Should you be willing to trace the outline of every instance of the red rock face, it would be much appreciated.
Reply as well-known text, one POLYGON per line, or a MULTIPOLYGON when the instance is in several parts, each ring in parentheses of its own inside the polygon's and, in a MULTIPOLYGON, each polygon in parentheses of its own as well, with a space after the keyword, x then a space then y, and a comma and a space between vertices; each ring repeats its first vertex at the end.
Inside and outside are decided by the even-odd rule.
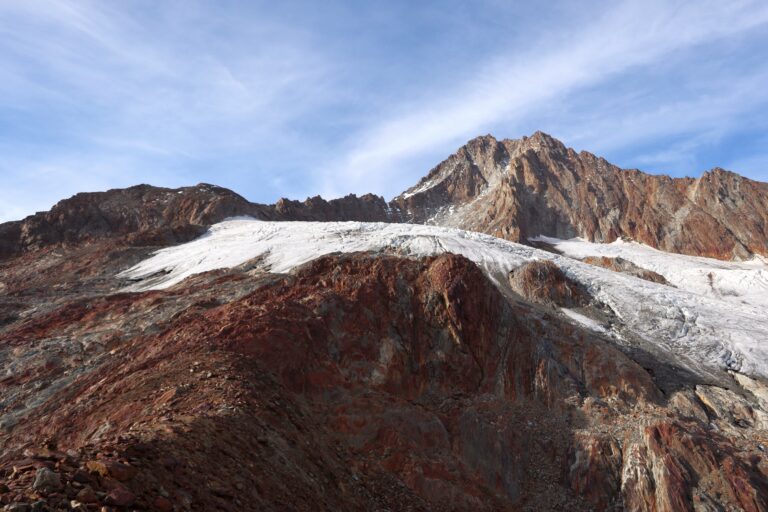
POLYGON ((531 302, 547 305, 570 308, 588 305, 592 299, 579 283, 567 277, 555 263, 545 260, 536 260, 521 266, 510 273, 509 280, 512 290, 531 302))
MULTIPOLYGON (((744 407, 725 413, 727 390, 696 388, 701 399, 684 400, 694 384, 681 380, 676 400, 661 392, 649 372, 610 344, 536 307, 507 300, 469 260, 452 255, 418 260, 361 254, 320 258, 288 276, 222 270, 194 277, 167 291, 114 295, 94 269, 89 287, 48 290, 47 307, 26 314, 0 329, 2 354, 18 371, 2 381, 5 412, 0 444, 0 478, 8 490, 0 492, 3 502, 45 501, 53 506, 79 497, 120 509, 241 510, 606 510, 623 506, 640 510, 682 510, 709 501, 747 510, 765 510, 767 468, 758 448, 760 430, 729 426, 747 413, 744 407), (37 467, 52 468, 62 484, 58 490, 37 490, 32 485, 37 467), (709 424, 717 409, 724 419, 715 432, 709 424)), ((15 286, 12 293, 33 301, 15 286)), ((4 280, 14 266, 6 263, 4 280)))
POLYGON ((266 220, 299 220, 332 221, 337 220, 384 221, 388 219, 387 206, 383 199, 369 194, 358 198, 352 195, 328 202, 317 196, 303 202, 283 200, 274 205, 263 205, 251 203, 232 191, 212 185, 201 184, 194 187, 168 189, 143 185, 104 192, 78 194, 57 204, 48 212, 39 213, 20 221, 0 224, 0 260, 51 246, 74 246, 106 240, 115 240, 135 246, 155 246, 170 245, 187 241, 201 235, 207 227, 228 217, 246 215, 266 220))
POLYGON ((460 227, 526 243, 529 238, 544 235, 566 238, 580 236, 596 242, 611 242, 622 235, 667 251, 726 259, 768 254, 768 184, 756 182, 717 168, 696 179, 649 175, 635 170, 623 170, 587 152, 578 153, 545 134, 538 132, 528 139, 498 141, 490 136, 476 138, 434 169, 414 188, 392 201, 407 220, 460 227))

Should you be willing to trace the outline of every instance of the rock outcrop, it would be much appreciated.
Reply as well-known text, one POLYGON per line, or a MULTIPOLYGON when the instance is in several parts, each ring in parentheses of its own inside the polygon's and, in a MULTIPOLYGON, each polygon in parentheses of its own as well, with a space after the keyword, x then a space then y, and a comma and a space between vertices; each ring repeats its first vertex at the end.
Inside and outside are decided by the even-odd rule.
POLYGON ((616 272, 620 272, 635 276, 645 280, 662 284, 669 285, 665 277, 656 272, 639 267, 630 261, 620 257, 594 257, 586 257, 581 260, 587 263, 612 270, 616 272))
POLYGON ((553 262, 546 260, 535 260, 516 269, 510 273, 509 280, 512 290, 531 302, 549 306, 570 308, 586 306, 592 298, 582 285, 567 277, 561 269, 553 262))

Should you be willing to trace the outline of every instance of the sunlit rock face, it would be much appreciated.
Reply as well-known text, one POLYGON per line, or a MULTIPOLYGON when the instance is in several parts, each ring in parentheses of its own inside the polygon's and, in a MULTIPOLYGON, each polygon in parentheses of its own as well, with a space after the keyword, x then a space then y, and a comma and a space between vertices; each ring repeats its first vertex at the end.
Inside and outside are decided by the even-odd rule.
POLYGON ((621 237, 627 237, 665 251, 727 259, 747 259, 753 254, 768 255, 768 184, 757 182, 717 168, 696 179, 651 175, 635 170, 623 170, 588 152, 577 152, 544 133, 538 132, 532 136, 513 140, 498 140, 488 135, 474 139, 436 167, 415 186, 393 200, 393 205, 410 222, 424 222, 484 232, 514 241, 524 242, 539 235, 561 238, 582 237, 594 242, 610 242, 621 237))

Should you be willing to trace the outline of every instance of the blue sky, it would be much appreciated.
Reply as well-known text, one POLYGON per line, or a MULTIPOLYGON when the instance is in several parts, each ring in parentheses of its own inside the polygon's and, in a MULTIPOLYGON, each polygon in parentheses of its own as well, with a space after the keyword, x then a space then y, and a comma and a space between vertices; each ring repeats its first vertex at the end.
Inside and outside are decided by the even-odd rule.
POLYGON ((696 175, 717 165, 768 182, 768 2, 757 0, 523 2, 495 0, 387 1, 151 1, 135 0, 84 1, 0 0, 0 221, 20 218, 75 193, 148 183, 167 187, 207 182, 229 187, 256 202, 273 202, 280 197, 337 196, 371 191, 391 199, 473 136, 490 133, 500 138, 516 138, 542 129, 577 149, 590 150, 621 166, 674 175, 696 175))

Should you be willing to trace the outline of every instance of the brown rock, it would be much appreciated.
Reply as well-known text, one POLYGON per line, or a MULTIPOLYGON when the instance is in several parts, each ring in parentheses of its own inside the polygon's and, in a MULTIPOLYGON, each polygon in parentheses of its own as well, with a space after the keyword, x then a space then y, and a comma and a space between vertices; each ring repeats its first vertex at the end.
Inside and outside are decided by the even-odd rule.
POLYGON ((153 504, 154 509, 163 512, 169 512, 174 509, 173 504, 167 497, 159 496, 154 499, 153 504))
POLYGON ((489 135, 473 139, 434 169, 417 185, 392 201, 390 208, 401 213, 405 221, 420 223, 426 222, 483 232, 522 243, 539 235, 567 238, 579 236, 595 242, 610 242, 624 236, 666 251, 719 258, 747 258, 752 254, 768 255, 768 185, 716 168, 697 178, 674 178, 621 169, 587 152, 578 153, 546 134, 538 132, 531 137, 499 141, 489 135))
POLYGON ((370 194, 359 197, 352 195, 328 201, 318 197, 309 198, 305 202, 281 200, 275 205, 263 205, 252 203, 228 189, 207 184, 192 187, 169 189, 144 185, 93 193, 81 193, 58 203, 49 211, 30 216, 23 220, 0 224, 0 260, 51 246, 86 244, 105 239, 124 239, 131 245, 167 245, 190 240, 202 234, 207 226, 233 216, 244 215, 273 220, 323 220, 388 221, 387 205, 381 197, 370 194))
POLYGON ((629 261, 619 257, 587 257, 582 260, 583 262, 602 267, 617 272, 625 273, 648 281, 669 285, 665 277, 653 271, 641 268, 629 261))
POLYGON ((122 485, 116 485, 108 492, 105 499, 106 503, 119 507, 127 507, 133 505, 136 499, 135 495, 126 487, 122 485))
POLYGON ((109 460, 97 460, 87 462, 87 468, 92 472, 106 477, 107 476, 111 477, 119 481, 127 481, 134 477, 136 473, 136 469, 126 464, 117 461, 109 460))
POLYGON ((577 282, 567 277, 559 267, 551 261, 545 260, 538 260, 523 265, 510 273, 509 280, 512 289, 529 301, 549 305, 570 308, 588 305, 591 298, 586 290, 577 282))
POLYGON ((78 492, 76 496, 77 500, 83 503, 89 504, 99 502, 98 497, 95 492, 91 486, 86 486, 78 492))

